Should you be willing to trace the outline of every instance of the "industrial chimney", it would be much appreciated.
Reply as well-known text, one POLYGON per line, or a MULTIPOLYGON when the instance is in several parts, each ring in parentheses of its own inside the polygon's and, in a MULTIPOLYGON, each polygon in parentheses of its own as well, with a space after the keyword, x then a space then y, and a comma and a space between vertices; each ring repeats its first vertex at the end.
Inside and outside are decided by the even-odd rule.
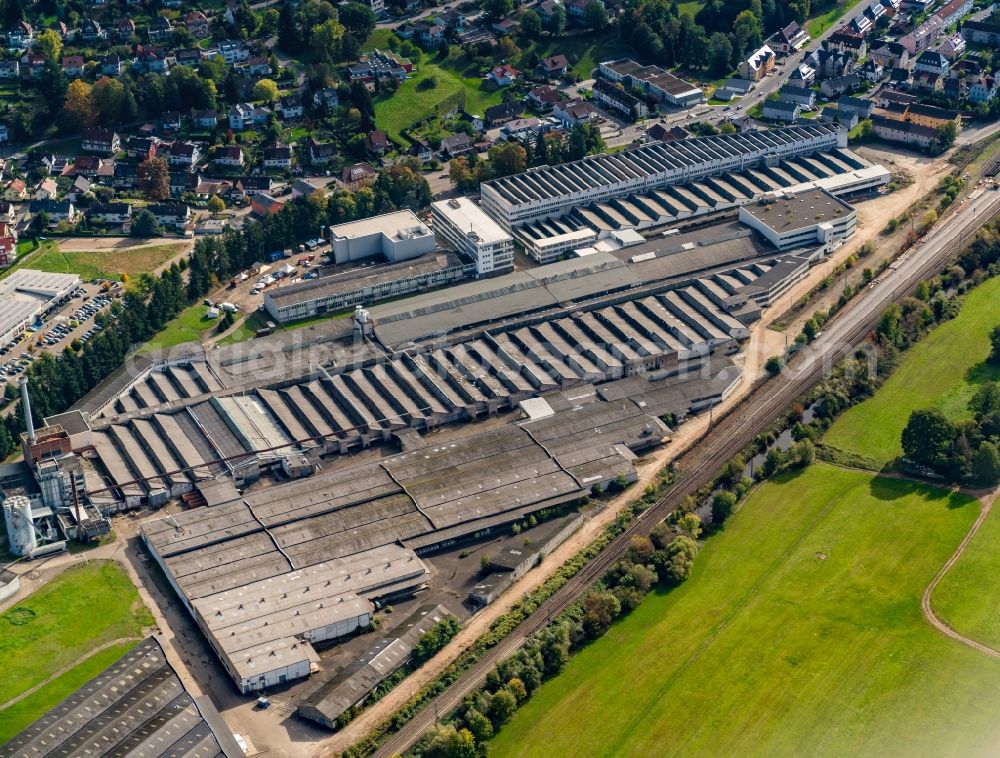
POLYGON ((36 440, 35 435, 35 431, 32 419, 31 407, 28 389, 28 382, 26 377, 22 377, 20 383, 22 399, 22 404, 26 429, 29 443, 34 444, 36 440))

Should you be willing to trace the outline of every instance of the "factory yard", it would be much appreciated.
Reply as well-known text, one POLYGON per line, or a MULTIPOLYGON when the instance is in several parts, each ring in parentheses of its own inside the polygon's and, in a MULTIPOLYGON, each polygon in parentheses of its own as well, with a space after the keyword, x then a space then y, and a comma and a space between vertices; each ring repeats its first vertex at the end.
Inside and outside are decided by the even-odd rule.
POLYGON ((837 420, 826 435, 825 441, 831 446, 884 463, 902 455, 900 436, 912 410, 936 406, 954 420, 970 416, 966 404, 979 385, 1000 379, 1000 367, 988 362, 990 330, 996 325, 998 301, 1000 297, 1000 279, 994 277, 972 290, 966 298, 958 317, 938 327, 911 349, 877 396, 853 407, 837 420))
POLYGON ((686 584, 651 597, 603 638, 580 652, 559 677, 545 684, 491 743, 491 756, 685 754, 842 755, 848 753, 890 755, 967 755, 988 753, 1000 735, 995 684, 1000 663, 940 635, 921 616, 919 596, 973 523, 978 509, 974 499, 921 485, 815 463, 809 470, 762 485, 720 534, 706 543, 686 584), (576 725, 570 732, 556 727, 566 722, 576 725))
POLYGON ((138 641, 152 620, 130 579, 115 562, 93 561, 72 566, 0 615, 0 669, 5 673, 0 682, 0 742, 15 734, 138 641), (16 703, 10 702, 43 683, 42 687, 16 703))

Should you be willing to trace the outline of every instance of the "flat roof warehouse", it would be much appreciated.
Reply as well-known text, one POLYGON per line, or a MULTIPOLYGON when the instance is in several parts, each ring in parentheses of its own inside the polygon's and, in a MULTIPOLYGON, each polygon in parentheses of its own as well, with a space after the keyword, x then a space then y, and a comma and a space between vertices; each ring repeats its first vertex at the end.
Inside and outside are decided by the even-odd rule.
POLYGON ((840 220, 853 211, 851 206, 832 195, 819 189, 811 189, 793 195, 785 194, 778 194, 763 198, 760 202, 743 205, 743 210, 761 222, 782 233, 819 224, 840 220))

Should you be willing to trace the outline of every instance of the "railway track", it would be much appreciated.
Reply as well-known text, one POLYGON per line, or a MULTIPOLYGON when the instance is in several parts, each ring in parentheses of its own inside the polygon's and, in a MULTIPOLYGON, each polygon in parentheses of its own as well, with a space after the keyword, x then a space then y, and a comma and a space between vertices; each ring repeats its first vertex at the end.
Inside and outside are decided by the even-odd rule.
POLYGON ((743 405, 708 431, 703 439, 678 461, 683 474, 666 495, 638 518, 510 634, 473 664, 459 679, 423 707, 409 722, 386 740, 374 754, 375 758, 384 758, 405 753, 443 715, 458 707, 466 696, 478 689, 496 664, 512 655, 529 639, 572 604, 627 551, 632 537, 646 534, 684 503, 685 498, 710 482, 725 463, 744 448, 803 393, 820 380, 826 371, 852 352, 873 329, 885 308, 899 297, 913 291, 919 281, 930 276, 959 251, 964 243, 987 221, 1000 212, 1000 192, 988 192, 973 202, 968 202, 947 217, 925 239, 898 260, 888 274, 838 314, 816 340, 802 352, 795 365, 757 390, 743 405))

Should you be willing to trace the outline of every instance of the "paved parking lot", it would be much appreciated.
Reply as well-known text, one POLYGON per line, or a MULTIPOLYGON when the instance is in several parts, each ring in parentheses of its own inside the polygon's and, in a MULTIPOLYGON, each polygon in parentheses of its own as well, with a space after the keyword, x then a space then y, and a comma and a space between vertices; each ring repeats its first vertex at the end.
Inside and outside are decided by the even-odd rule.
POLYGON ((21 339, 0 346, 0 381, 15 382, 40 352, 46 351, 56 355, 78 338, 83 344, 92 339, 99 329, 94 319, 97 314, 111 305, 113 294, 102 289, 101 283, 86 282, 82 284, 72 295, 60 302, 48 312, 43 314, 41 328, 26 332, 21 339))

